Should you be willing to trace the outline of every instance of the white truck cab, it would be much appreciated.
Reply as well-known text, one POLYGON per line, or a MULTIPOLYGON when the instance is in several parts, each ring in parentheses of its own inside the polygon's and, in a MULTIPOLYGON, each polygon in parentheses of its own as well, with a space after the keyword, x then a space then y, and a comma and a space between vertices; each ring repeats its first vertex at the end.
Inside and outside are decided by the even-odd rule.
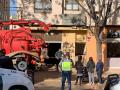
POLYGON ((3 56, 5 55, 1 56, 0 57, 0 90, 34 90, 34 87, 31 79, 30 78, 25 72, 16 70, 13 66, 13 64, 12 59, 8 56, 3 56))
POLYGON ((0 68, 0 90, 34 90, 34 87, 32 81, 30 79, 24 72, 15 70, 9 69, 0 68))

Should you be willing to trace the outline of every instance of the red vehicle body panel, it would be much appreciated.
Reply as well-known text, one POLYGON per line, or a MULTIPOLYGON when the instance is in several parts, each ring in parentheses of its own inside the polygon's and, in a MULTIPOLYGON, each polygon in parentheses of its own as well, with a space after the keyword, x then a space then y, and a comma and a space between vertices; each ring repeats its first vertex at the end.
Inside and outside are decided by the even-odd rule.
POLYGON ((16 20, 12 20, 10 21, 5 21, 7 22, 0 21, 0 49, 4 49, 3 48, 6 50, 6 54, 8 54, 15 51, 33 51, 33 50, 39 53, 40 53, 40 48, 42 48, 43 47, 45 43, 43 39, 36 39, 32 37, 31 33, 30 28, 28 28, 23 26, 24 25, 28 25, 28 27, 29 27, 30 23, 31 25, 37 23, 41 28, 42 26, 44 31, 48 31, 50 26, 51 26, 50 24, 46 24, 43 22, 36 20, 28 20, 30 21, 25 20, 21 20, 15 21, 16 20), (5 26, 9 26, 10 25, 18 25, 23 27, 18 28, 14 30, 3 30, 4 25, 5 26))

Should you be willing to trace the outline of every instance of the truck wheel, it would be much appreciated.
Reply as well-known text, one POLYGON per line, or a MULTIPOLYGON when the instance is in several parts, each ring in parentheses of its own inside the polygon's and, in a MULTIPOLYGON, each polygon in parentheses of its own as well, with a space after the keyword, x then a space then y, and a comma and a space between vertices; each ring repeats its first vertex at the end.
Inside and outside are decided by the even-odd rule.
POLYGON ((11 89, 9 90, 26 90, 28 89, 18 88, 13 88, 11 89))
POLYGON ((19 61, 17 65, 18 69, 22 71, 26 70, 27 68, 27 62, 25 61, 19 61))
POLYGON ((9 89, 10 90, 28 90, 26 87, 22 86, 14 86, 9 89))
POLYGON ((23 90, 19 88, 12 88, 14 89, 10 89, 13 90, 23 90))

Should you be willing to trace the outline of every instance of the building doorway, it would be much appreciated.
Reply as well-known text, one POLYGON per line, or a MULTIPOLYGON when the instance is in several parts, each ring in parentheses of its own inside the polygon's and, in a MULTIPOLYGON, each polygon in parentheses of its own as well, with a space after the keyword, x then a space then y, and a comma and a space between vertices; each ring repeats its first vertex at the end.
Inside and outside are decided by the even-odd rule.
POLYGON ((75 55, 77 56, 86 54, 85 53, 85 47, 86 43, 75 43, 75 55))
POLYGON ((55 54, 61 47, 61 43, 47 43, 48 45, 48 57, 50 58, 46 59, 45 58, 45 63, 48 64, 52 64, 53 65, 59 63, 57 59, 55 58, 55 54))
POLYGON ((61 43, 48 43, 48 56, 51 57, 55 57, 55 53, 61 48, 61 43))

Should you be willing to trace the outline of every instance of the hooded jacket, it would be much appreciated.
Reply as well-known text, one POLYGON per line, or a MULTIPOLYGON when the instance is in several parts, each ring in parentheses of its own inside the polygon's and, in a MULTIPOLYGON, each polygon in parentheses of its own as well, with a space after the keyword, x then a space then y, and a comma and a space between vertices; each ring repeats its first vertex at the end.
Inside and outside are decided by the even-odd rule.
POLYGON ((95 65, 94 61, 90 60, 89 60, 87 64, 87 71, 93 73, 94 71, 95 65))

